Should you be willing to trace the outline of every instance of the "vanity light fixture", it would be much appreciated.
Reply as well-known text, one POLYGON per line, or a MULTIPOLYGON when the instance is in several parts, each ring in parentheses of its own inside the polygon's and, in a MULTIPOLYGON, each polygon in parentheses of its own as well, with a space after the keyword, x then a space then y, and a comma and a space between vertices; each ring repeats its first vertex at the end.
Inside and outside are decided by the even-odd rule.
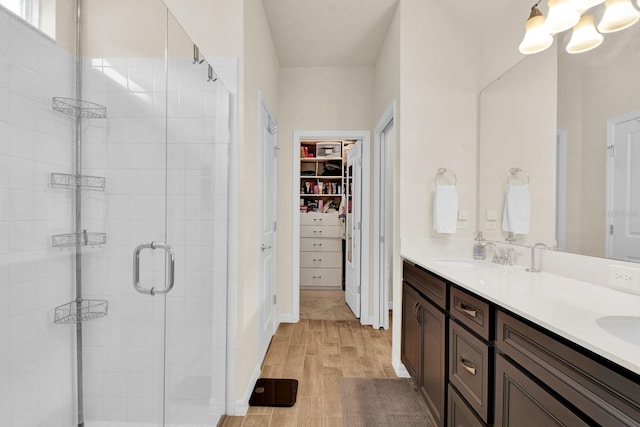
POLYGON ((530 15, 525 25, 526 32, 524 38, 519 46, 519 51, 524 54, 532 54, 540 52, 548 48, 553 43, 553 37, 544 29, 545 17, 537 7, 541 0, 530 8, 531 10, 530 15))
POLYGON ((631 3, 631 0, 606 0, 605 5, 606 7, 605 12, 601 21, 598 25, 598 30, 602 33, 611 33, 625 29, 636 23, 640 18, 640 13, 635 9, 631 3))
POLYGON ((574 29, 571 38, 566 48, 566 51, 571 54, 583 53, 598 47, 603 41, 604 37, 596 29, 594 23, 594 17, 590 15, 583 15, 574 29))
MULTIPOLYGON (((548 48, 552 44, 554 35, 573 27, 573 32, 571 38, 566 48, 567 52, 575 54, 589 51, 602 44, 603 38, 602 33, 609 33, 626 29, 640 20, 640 12, 633 5, 631 0, 548 0, 549 12, 546 21, 538 6, 542 0, 538 0, 532 7, 530 16, 525 25, 526 31, 523 39, 519 47, 519 51, 524 54, 531 54, 540 52, 548 48), (594 17, 590 15, 581 15, 588 10, 603 3, 605 4, 605 11, 596 31, 594 17)), ((639 8, 640 0, 635 0, 639 8)))
POLYGON ((579 13, 581 13, 595 6, 596 6, 605 2, 605 0, 574 0, 574 2, 575 6, 579 13))
POLYGON ((549 10, 547 18, 544 25, 548 33, 552 35, 556 34, 571 28, 579 22, 580 18, 580 13, 578 13, 576 6, 572 0, 548 0, 548 4, 549 10))

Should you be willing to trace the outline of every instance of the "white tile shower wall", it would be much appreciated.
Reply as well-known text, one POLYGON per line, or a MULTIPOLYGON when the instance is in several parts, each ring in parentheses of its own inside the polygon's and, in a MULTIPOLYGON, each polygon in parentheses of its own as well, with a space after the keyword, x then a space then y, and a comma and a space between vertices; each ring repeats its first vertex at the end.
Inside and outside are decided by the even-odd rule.
POLYGON ((51 110, 52 96, 70 97, 73 93, 73 57, 41 33, 0 7, 0 426, 69 426, 75 422, 75 408, 74 327, 53 324, 54 308, 73 299, 73 253, 68 251, 60 251, 51 247, 51 235, 71 232, 73 225, 73 198, 69 190, 50 188, 50 172, 72 173, 73 162, 73 119, 51 110))
MULTIPOLYGON (((112 59, 85 60, 84 94, 92 100, 104 100, 109 118, 105 121, 89 121, 83 132, 83 173, 107 177, 107 190, 103 193, 87 193, 83 200, 83 225, 90 231, 106 231, 108 243, 104 248, 89 252, 84 261, 85 295, 109 300, 109 316, 85 327, 85 414, 88 421, 156 422, 162 414, 162 363, 166 359, 166 423, 213 425, 224 411, 226 339, 227 227, 229 159, 229 95, 223 84, 206 82, 206 66, 195 66, 188 60, 171 60, 169 64, 169 91, 164 87, 165 63, 156 59, 112 59), (164 297, 142 295, 134 291, 131 281, 133 247, 141 243, 166 240, 176 251, 176 284, 166 299, 167 335, 166 357, 163 351, 163 331, 164 297), (168 109, 167 134, 165 143, 165 105, 168 109), (166 236, 165 231, 165 191, 166 195, 166 236)), ((143 287, 164 286, 164 268, 162 255, 143 251, 143 287)))

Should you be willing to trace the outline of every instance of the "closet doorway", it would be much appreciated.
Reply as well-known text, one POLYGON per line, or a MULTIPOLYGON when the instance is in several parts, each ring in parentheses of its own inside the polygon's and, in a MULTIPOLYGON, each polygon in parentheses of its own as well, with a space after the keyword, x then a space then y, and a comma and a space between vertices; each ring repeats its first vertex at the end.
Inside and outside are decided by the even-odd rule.
POLYGON ((327 318, 338 315, 359 317, 362 324, 370 324, 369 301, 370 296, 369 275, 369 233, 360 230, 369 230, 369 209, 361 209, 361 219, 350 226, 359 228, 355 237, 352 228, 345 234, 345 227, 350 204, 347 192, 349 185, 347 178, 347 158, 343 147, 360 146, 362 158, 357 164, 361 169, 361 183, 357 196, 363 207, 370 204, 370 131, 295 131, 293 145, 293 194, 294 206, 292 226, 292 321, 298 321, 301 317, 301 294, 307 302, 310 294, 317 296, 318 304, 339 298, 336 302, 336 310, 326 310, 327 318), (350 306, 361 307, 350 314, 346 304, 344 283, 347 263, 349 261, 350 295, 350 306), (348 244, 346 236, 352 236, 348 244))

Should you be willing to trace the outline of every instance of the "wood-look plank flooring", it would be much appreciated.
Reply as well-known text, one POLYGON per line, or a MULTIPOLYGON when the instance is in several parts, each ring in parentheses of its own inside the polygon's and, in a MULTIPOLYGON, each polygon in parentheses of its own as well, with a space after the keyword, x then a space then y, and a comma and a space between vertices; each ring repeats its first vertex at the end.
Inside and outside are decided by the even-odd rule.
POLYGON ((348 321, 320 320, 303 320, 295 324, 281 324, 272 340, 262 367, 261 377, 278 378, 294 378, 299 380, 297 403, 290 408, 250 407, 245 417, 225 417, 219 426, 228 427, 274 426, 311 426, 316 427, 343 426, 342 408, 340 398, 340 377, 397 378, 391 364, 391 328, 387 330, 378 330, 368 326, 362 326, 358 319, 348 321))

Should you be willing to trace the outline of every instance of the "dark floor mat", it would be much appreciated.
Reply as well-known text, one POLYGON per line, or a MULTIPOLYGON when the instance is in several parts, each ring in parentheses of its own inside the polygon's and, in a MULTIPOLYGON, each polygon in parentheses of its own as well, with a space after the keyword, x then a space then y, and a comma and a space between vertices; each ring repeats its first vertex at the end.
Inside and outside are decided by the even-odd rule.
POLYGON ((282 379, 260 378, 255 385, 249 401, 249 406, 292 407, 296 401, 298 385, 298 380, 294 379, 282 379))

